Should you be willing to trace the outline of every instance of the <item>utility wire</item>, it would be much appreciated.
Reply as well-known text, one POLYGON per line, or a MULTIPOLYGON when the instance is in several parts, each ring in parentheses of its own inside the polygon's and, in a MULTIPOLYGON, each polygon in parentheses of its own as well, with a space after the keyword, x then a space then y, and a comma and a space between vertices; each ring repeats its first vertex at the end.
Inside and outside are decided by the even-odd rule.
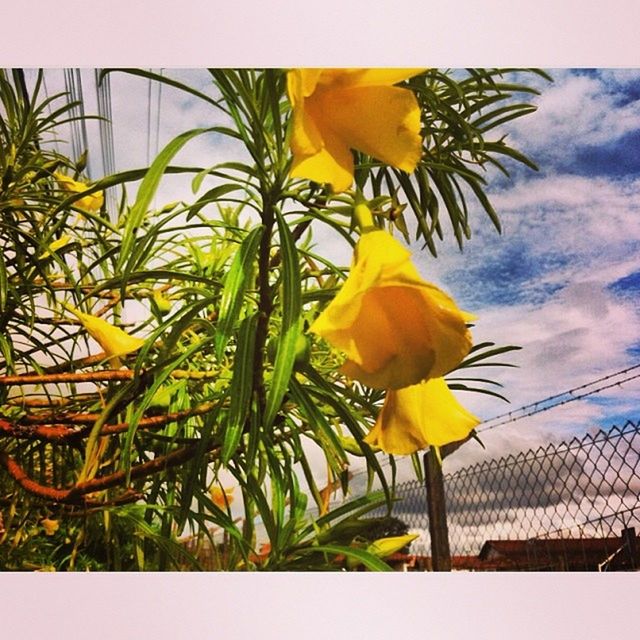
MULTIPOLYGON (((151 78, 148 79, 147 104, 147 151, 146 155, 147 165, 151 164, 150 163, 151 137, 151 104, 152 82, 151 78)), ((148 70, 151 71, 151 69, 148 70)))
MULTIPOLYGON (((70 123, 71 131, 72 153, 76 163, 84 151, 88 149, 88 140, 85 117, 81 75, 79 69, 64 69, 65 89, 69 95, 70 101, 74 103, 71 112, 73 118, 70 123)), ((90 178, 90 166, 88 157, 85 172, 90 178)))
MULTIPOLYGON (((47 76, 46 70, 42 69, 42 75, 43 87, 45 96, 47 103, 47 108, 49 115, 53 114, 52 104, 49 100, 50 94, 48 90, 46 78, 47 76)), ((57 134, 54 134, 52 140, 55 149, 58 154, 60 154, 60 150, 58 142, 58 138, 57 134)))
MULTIPOLYGON (((115 156, 113 130, 112 106, 110 76, 106 75, 100 82, 100 69, 95 69, 95 76, 96 92, 98 105, 99 127, 103 168, 103 175, 110 175, 115 173, 115 156)), ((116 197, 113 188, 107 189, 106 196, 109 211, 114 211, 117 206, 116 197)))

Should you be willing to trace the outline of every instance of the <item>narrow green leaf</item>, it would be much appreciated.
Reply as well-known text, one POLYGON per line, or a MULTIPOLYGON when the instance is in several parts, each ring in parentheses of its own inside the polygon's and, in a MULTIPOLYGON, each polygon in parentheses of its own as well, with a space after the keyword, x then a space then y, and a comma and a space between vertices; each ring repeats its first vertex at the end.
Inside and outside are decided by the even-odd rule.
POLYGON ((255 314, 244 319, 240 326, 231 382, 230 387, 230 404, 221 457, 223 463, 227 463, 236 451, 241 438, 245 421, 250 410, 254 365, 255 336, 257 325, 257 316, 255 314))
POLYGON ((369 569, 375 571, 394 571, 391 567, 383 561, 365 550, 344 546, 327 544, 298 549, 296 553, 300 554, 318 552, 328 553, 334 555, 343 555, 359 562, 369 569))
POLYGON ((254 262, 265 226, 261 225, 254 228, 247 236, 236 253, 229 271, 226 277, 220 303, 215 341, 216 355, 217 359, 221 361, 226 346, 239 316, 247 287, 250 285, 254 262))
POLYGON ((136 200, 127 218, 122 240, 121 251, 117 266, 119 270, 123 270, 124 265, 128 262, 129 256, 137 237, 138 230, 141 226, 147 214, 151 202, 170 161, 185 144, 195 137, 215 130, 215 128, 201 128, 188 131, 178 136, 168 143, 158 155, 147 171, 138 190, 136 200))
POLYGON ((522 347, 513 345, 508 345, 506 346, 498 347, 482 352, 478 353, 471 357, 468 357, 456 368, 459 369, 465 368, 488 359, 494 356, 499 355, 513 351, 521 350, 522 347))
POLYGON ((131 465, 131 456, 134 437, 140 420, 151 403, 159 390, 169 378, 174 370, 179 368, 185 362, 192 358, 193 354, 202 349, 205 344, 210 341, 210 338, 205 338, 200 341, 192 345, 181 355, 159 371, 154 375, 153 382, 138 400, 135 405, 130 405, 131 411, 128 417, 129 427, 126 434, 122 450, 121 468, 126 472, 128 484, 131 465))
POLYGON ((264 428, 269 429, 281 405, 284 396, 287 391, 294 365, 297 343, 301 333, 302 322, 301 313, 301 287, 300 270, 295 241, 284 218, 280 213, 276 212, 277 221, 280 239, 280 247, 282 262, 282 294, 281 298, 282 312, 282 323, 277 342, 277 348, 273 375, 267 397, 264 419, 264 428))
POLYGON ((206 466, 206 461, 205 456, 211 435, 216 424, 221 406, 220 402, 212 411, 205 416, 204 420, 204 424, 193 460, 190 463, 181 487, 181 504, 180 511, 176 519, 179 531, 183 528, 188 515, 201 472, 206 466))
POLYGON ((327 455, 333 470, 339 475, 342 471, 344 466, 347 462, 346 455, 335 433, 324 414, 320 411, 316 404, 307 391, 295 378, 290 378, 290 391, 293 399, 299 406, 302 412, 307 418, 309 427, 317 436, 319 440, 323 445, 323 449, 327 455))
POLYGON ((203 207, 213 202, 223 199, 223 197, 229 193, 240 189, 240 185, 228 184, 223 184, 210 189, 191 206, 187 215, 187 221, 197 215, 203 207))
POLYGON ((4 256, 0 256, 0 312, 4 312, 6 308, 8 297, 8 289, 9 289, 7 272, 6 267, 4 261, 4 256))

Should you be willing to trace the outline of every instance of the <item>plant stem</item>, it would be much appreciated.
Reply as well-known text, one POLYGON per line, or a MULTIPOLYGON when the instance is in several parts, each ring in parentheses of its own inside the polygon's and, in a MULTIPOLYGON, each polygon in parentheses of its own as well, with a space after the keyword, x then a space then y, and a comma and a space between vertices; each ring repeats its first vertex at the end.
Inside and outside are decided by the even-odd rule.
POLYGON ((266 405, 266 392, 264 382, 264 369, 265 349, 268 332, 268 324, 273 308, 273 303, 269 281, 271 242, 275 218, 273 206, 268 195, 263 193, 263 201, 262 222, 265 227, 260 244, 258 260, 258 315, 254 355, 253 389, 257 401, 259 416, 263 416, 266 405))

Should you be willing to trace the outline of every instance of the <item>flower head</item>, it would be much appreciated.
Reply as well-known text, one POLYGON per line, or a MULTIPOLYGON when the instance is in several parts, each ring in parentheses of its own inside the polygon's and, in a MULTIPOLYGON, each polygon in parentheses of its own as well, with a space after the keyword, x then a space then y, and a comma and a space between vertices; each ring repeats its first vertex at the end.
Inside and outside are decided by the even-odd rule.
POLYGON ((49 244, 48 249, 43 252, 39 257, 41 259, 48 257, 53 253, 55 253, 58 249, 62 248, 68 244, 72 239, 70 235, 64 234, 54 241, 49 244))
POLYGON ((127 354, 132 353, 141 348, 145 341, 142 339, 130 335, 120 328, 113 325, 101 318, 81 312, 70 305, 64 304, 65 308, 76 316, 80 321, 86 330, 100 345, 108 357, 111 364, 114 368, 120 368, 120 357, 127 354))
MULTIPOLYGON (((73 204, 79 208, 91 212, 96 212, 102 207, 104 200, 103 192, 99 191, 87 195, 75 201, 73 204)), ((62 190, 72 193, 83 193, 91 187, 83 183, 75 180, 56 171, 54 175, 62 190)))
POLYGON ((406 534, 406 535, 381 538, 374 541, 366 548, 366 551, 380 558, 385 558, 398 552, 420 536, 417 534, 406 534))
POLYGON ((424 281, 410 259, 410 252, 385 231, 379 230, 363 234, 356 247, 349 276, 334 299, 312 325, 309 330, 323 337, 336 348, 344 352, 347 358, 341 370, 345 374, 371 387, 383 389, 397 389, 415 384, 427 378, 441 377, 457 366, 468 353, 472 345, 471 336, 465 322, 474 317, 460 310, 452 299, 435 286, 424 281))
POLYGON ((233 488, 223 488, 216 485, 213 485, 209 491, 213 502, 215 505, 222 509, 226 509, 233 501, 233 488))
POLYGON ((430 446, 440 446, 466 438, 473 429, 481 421, 459 404, 443 379, 437 378, 401 389, 388 391, 381 411, 373 428, 365 438, 365 442, 379 447, 388 454, 407 455, 430 446))
POLYGON ((290 175, 330 184, 335 192, 345 191, 353 182, 354 165, 350 149, 356 149, 404 171, 413 172, 422 153, 422 140, 420 134, 420 108, 414 94, 408 89, 392 86, 419 73, 422 69, 292 69, 287 76, 288 93, 293 109, 291 146, 294 158, 290 175))
POLYGON ((50 536, 54 535, 59 528, 59 521, 53 519, 45 518, 40 521, 40 523, 43 528, 45 535, 50 536))

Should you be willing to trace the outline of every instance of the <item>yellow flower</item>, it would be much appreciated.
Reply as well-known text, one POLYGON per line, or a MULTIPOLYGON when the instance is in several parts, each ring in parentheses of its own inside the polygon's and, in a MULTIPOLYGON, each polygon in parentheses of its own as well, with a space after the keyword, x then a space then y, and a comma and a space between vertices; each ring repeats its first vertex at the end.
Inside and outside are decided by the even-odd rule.
POLYGON ((222 488, 217 485, 213 485, 209 491, 213 502, 215 505, 222 509, 226 509, 233 501, 233 488, 230 489, 226 488, 222 488))
MULTIPOLYGON (((103 192, 99 191, 90 194, 73 202, 73 205, 90 212, 97 212, 102 206, 104 201, 103 192)), ((83 193, 91 187, 83 183, 75 180, 56 171, 54 175, 58 183, 63 190, 72 193, 83 193)))
POLYGON ((408 535, 390 537, 378 539, 373 542, 367 547, 366 551, 380 558, 385 558, 399 551, 419 537, 419 534, 406 534, 408 535))
POLYGON ((71 236, 64 234, 59 238, 49 244, 48 250, 44 251, 39 257, 41 259, 48 257, 59 249, 65 246, 72 240, 71 236))
POLYGON ((144 343, 143 339, 131 336, 123 330, 98 317, 84 313, 65 303, 64 307, 78 318, 86 330, 100 345, 106 354, 113 368, 117 368, 121 367, 120 356, 134 352, 141 348, 144 343))
POLYGON ((347 359, 340 372, 371 387, 383 389, 396 389, 415 384, 426 378, 441 377, 457 366, 470 350, 473 341, 465 323, 474 317, 461 311, 450 297, 435 286, 424 281, 410 259, 410 252, 387 232, 379 230, 363 234, 356 247, 349 276, 334 299, 309 329, 324 338, 336 348, 344 352, 347 359))
POLYGON ((422 150, 420 108, 414 95, 409 89, 391 86, 420 73, 423 69, 295 69, 288 72, 287 79, 288 92, 293 111, 291 146, 293 157, 291 176, 305 178, 322 183, 329 183, 336 193, 351 187, 354 171, 353 159, 350 149, 356 149, 406 172, 413 172, 420 158, 422 150))
POLYGON ((166 314, 170 312, 172 308, 172 304, 170 298, 166 297, 161 289, 153 289, 153 298, 161 314, 166 314))
POLYGON ((50 536, 54 535, 59 528, 59 522, 56 520, 45 518, 39 522, 44 530, 45 535, 50 536))
POLYGON ((460 405, 442 378, 437 378, 401 389, 388 391, 382 409, 374 426, 364 440, 368 443, 379 447, 388 454, 407 455, 430 446, 440 446, 466 438, 481 421, 460 405))

